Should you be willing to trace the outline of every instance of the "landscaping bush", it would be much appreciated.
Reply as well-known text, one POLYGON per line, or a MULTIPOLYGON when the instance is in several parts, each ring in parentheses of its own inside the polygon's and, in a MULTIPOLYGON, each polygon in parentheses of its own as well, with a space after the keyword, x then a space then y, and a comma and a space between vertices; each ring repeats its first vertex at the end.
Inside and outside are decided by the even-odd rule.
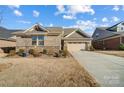
POLYGON ((59 50, 59 53, 62 54, 63 52, 63 50, 59 50))
POLYGON ((59 52, 60 56, 67 57, 68 53, 67 49, 63 50, 59 50, 59 52))
POLYGON ((29 52, 29 54, 33 55, 35 51, 34 49, 30 49, 29 52))
POLYGON ((35 50, 33 54, 31 54, 35 57, 37 57, 41 56, 41 53, 40 53, 36 51, 35 50))
POLYGON ((19 49, 18 54, 19 56, 23 56, 24 52, 24 49, 19 49))
POLYGON ((62 55, 63 57, 67 57, 68 53, 68 51, 67 50, 63 50, 62 55))
POLYGON ((124 50, 124 44, 120 44, 119 46, 119 50, 124 50))
POLYGON ((60 56, 59 53, 55 52, 53 53, 53 57, 59 57, 60 56))
POLYGON ((47 52, 47 50, 45 49, 43 49, 43 54, 46 54, 47 52))

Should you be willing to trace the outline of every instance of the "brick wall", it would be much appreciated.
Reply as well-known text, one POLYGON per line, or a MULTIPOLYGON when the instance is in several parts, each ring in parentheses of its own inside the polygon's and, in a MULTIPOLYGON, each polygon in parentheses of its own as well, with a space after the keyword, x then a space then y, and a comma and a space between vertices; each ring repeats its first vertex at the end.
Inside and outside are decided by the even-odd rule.
POLYGON ((92 41, 92 44, 95 49, 104 49, 103 41, 92 41))
POLYGON ((61 49, 60 48, 59 46, 42 46, 40 47, 36 46, 38 47, 30 46, 29 47, 25 48, 27 47, 16 47, 16 51, 20 51, 18 50, 21 49, 28 50, 33 49, 39 52, 43 52, 43 49, 46 49, 49 54, 54 54, 52 53, 57 52, 61 49))
POLYGON ((61 37, 59 36, 46 36, 45 40, 44 41, 44 46, 60 46, 61 44, 61 37))
POLYGON ((122 43, 124 43, 124 37, 122 37, 122 43))
POLYGON ((104 40, 104 44, 106 48, 106 49, 113 50, 117 50, 120 44, 120 37, 115 38, 106 40, 104 40))
POLYGON ((32 44, 32 38, 25 38, 17 37, 16 41, 16 45, 21 47, 22 46, 31 46, 32 44))

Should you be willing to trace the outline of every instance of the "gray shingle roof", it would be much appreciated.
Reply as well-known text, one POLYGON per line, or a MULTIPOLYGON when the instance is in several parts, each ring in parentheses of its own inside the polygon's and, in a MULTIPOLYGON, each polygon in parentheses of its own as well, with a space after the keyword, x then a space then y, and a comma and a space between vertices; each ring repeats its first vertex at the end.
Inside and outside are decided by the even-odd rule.
POLYGON ((63 28, 61 27, 45 27, 49 32, 50 33, 60 33, 61 34, 63 32, 63 28))
POLYGON ((64 37, 76 30, 76 28, 64 28, 64 37))
POLYGON ((97 28, 96 29, 93 35, 92 34, 93 40, 95 40, 102 39, 113 36, 118 35, 120 34, 117 32, 113 32, 99 27, 97 28), (99 36, 96 35, 97 33, 98 35, 99 36))

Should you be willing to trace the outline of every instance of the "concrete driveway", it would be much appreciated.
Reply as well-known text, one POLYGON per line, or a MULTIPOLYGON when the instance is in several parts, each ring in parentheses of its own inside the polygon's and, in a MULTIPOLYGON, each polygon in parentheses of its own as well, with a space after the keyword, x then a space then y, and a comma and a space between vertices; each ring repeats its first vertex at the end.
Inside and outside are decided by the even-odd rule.
POLYGON ((101 86, 103 86, 108 87, 106 86, 112 87, 110 86, 115 87, 121 87, 123 86, 124 88, 124 58, 120 57, 116 57, 116 56, 109 55, 98 53, 91 52, 85 51, 75 51, 71 52, 70 50, 71 53, 75 58, 89 73, 98 81, 101 86))

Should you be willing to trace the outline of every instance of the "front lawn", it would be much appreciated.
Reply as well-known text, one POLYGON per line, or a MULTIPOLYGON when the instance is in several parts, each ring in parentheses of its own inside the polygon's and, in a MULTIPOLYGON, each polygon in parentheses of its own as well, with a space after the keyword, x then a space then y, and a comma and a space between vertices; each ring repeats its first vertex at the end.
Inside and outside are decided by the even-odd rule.
POLYGON ((83 87, 98 86, 98 83, 83 69, 72 57, 68 57, 68 58, 31 58, 0 58, 0 86, 4 87, 7 86, 16 86, 16 87, 20 86, 37 87, 83 87))

